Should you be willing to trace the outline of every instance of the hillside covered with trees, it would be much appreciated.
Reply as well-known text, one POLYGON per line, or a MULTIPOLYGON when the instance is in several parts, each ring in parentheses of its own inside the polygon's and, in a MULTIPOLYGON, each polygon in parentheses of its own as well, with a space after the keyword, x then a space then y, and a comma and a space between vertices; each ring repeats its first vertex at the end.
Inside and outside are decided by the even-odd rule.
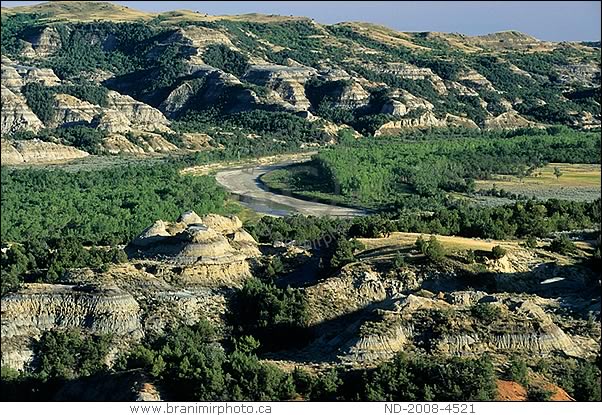
POLYGON ((2 136, 61 142, 91 152, 130 153, 135 145, 149 152, 135 136, 144 137, 139 131, 158 132, 181 149, 188 148, 181 139, 184 133, 207 133, 213 140, 209 144, 252 148, 258 143, 274 152, 284 145, 295 148, 308 143, 324 143, 336 136, 336 130, 344 125, 363 135, 380 135, 409 130, 462 128, 491 130, 561 124, 577 128, 599 128, 600 50, 583 44, 543 42, 521 33, 504 32, 478 37, 459 37, 454 34, 396 32, 384 27, 361 23, 319 24, 307 18, 272 16, 214 17, 191 13, 148 15, 125 8, 118 13, 135 13, 137 19, 114 21, 110 5, 83 3, 64 10, 65 5, 7 9, 2 18, 3 87, 12 93, 2 119, 2 136), (150 106, 130 111, 157 111, 151 116, 140 116, 140 122, 132 129, 114 112, 124 109, 115 93, 129 96, 150 106), (87 127, 99 132, 93 143, 68 139, 59 130, 75 126, 87 127), (11 120, 11 111, 26 111, 27 122, 16 125, 11 120), (107 136, 122 135, 118 145, 106 144, 107 136), (92 106, 83 112, 74 99, 92 106), (87 19, 83 16, 96 13, 104 19, 87 19), (230 142, 229 138, 242 132, 243 139, 230 142))

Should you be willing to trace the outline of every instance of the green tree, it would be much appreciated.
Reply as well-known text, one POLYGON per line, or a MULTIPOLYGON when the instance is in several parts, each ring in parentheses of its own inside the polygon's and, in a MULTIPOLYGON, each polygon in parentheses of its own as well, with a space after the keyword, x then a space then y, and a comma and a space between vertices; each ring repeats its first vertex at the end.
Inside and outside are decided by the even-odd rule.
POLYGON ((234 334, 242 336, 249 335, 258 340, 263 350, 277 349, 305 341, 307 321, 309 317, 306 298, 301 290, 288 288, 284 289, 278 288, 272 282, 267 283, 255 278, 246 280, 242 288, 236 291, 232 299, 229 318, 234 327, 234 334))
POLYGON ((558 181, 559 179, 563 174, 563 173, 559 167, 554 167, 554 169, 553 173, 555 177, 556 177, 558 181))
POLYGON ((427 248, 426 249, 426 257, 431 261, 436 263, 440 262, 445 256, 445 250, 443 246, 437 239, 434 235, 431 235, 430 239, 429 239, 427 248))
POLYGON ((420 235, 415 242, 414 246, 423 254, 426 255, 428 246, 428 242, 424 239, 422 235, 420 235))
POLYGON ((499 307, 494 304, 483 303, 479 303, 471 306, 471 314, 477 319, 481 322, 485 324, 490 324, 499 319, 501 315, 501 311, 499 307))
POLYGON ((355 251, 363 249, 363 245, 355 239, 349 240, 340 236, 335 242, 334 251, 330 260, 330 268, 337 269, 343 266, 356 260, 355 251))
POLYGON ((239 52, 233 50, 222 44, 210 44, 205 50, 203 54, 203 59, 207 64, 223 70, 239 77, 243 76, 250 66, 246 57, 239 52))
POLYGON ((108 352, 111 339, 107 336, 83 336, 80 332, 72 330, 45 332, 35 346, 34 351, 36 358, 35 374, 43 381, 54 378, 63 379, 71 379, 83 376, 88 376, 106 368, 104 361, 108 352))
POLYGON ((499 245, 497 245, 493 247, 491 252, 493 259, 497 259, 496 260, 503 258, 506 254, 507 253, 506 249, 505 249, 499 245))
POLYGON ((527 398, 529 401, 540 402, 549 401, 553 393, 551 390, 544 387, 540 385, 533 385, 528 387, 527 392, 527 398))
POLYGON ((564 255, 569 254, 576 252, 577 248, 573 241, 572 242, 566 234, 562 234, 553 239, 550 245, 550 250, 564 255))
POLYGON ((528 369, 525 360, 515 355, 510 358, 508 367, 507 371, 507 375, 509 379, 518 383, 524 386, 528 386, 528 369))

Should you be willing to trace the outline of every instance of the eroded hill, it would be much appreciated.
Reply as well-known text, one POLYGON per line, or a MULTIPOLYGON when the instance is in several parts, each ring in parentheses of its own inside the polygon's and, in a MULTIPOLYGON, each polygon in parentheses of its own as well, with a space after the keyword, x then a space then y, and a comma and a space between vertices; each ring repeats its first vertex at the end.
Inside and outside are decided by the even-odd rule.
POLYGON ((396 134, 400 131, 431 128, 498 129, 532 128, 548 124, 564 124, 583 129, 600 126, 600 48, 565 42, 546 42, 518 32, 503 32, 473 37, 458 34, 397 32, 385 27, 364 23, 319 24, 308 18, 254 15, 230 16, 209 16, 201 12, 179 11, 151 15, 108 3, 53 2, 30 7, 3 9, 2 76, 3 99, 2 134, 4 138, 37 138, 75 146, 92 153, 122 153, 137 154, 201 149, 231 142, 234 134, 241 141, 284 140, 293 145, 328 142, 343 126, 364 134, 396 134), (83 126, 99 133, 85 144, 57 131, 83 126), (284 128, 293 132, 284 137, 276 134, 284 128))

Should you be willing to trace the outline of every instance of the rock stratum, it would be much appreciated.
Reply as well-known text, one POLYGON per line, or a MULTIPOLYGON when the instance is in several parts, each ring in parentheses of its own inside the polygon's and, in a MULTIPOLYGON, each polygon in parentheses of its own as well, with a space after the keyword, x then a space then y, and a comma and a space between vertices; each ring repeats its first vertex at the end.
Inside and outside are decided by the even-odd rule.
POLYGON ((105 272, 86 269, 72 270, 63 275, 60 284, 26 284, 18 291, 5 295, 2 299, 2 365, 20 370, 31 361, 33 342, 48 330, 77 329, 90 334, 112 335, 115 351, 120 350, 149 334, 162 332, 166 327, 176 324, 192 324, 205 317, 218 326, 222 325, 229 293, 251 275, 248 260, 261 255, 253 238, 244 230, 239 218, 214 215, 200 217, 193 212, 185 212, 175 223, 158 221, 133 240, 128 249, 131 256, 129 263, 112 266, 105 272))
MULTIPOLYGON (((366 23, 319 24, 309 18, 259 15, 213 16, 190 12, 151 14, 102 2, 67 4, 52 2, 34 7, 3 8, 3 15, 10 20, 17 12, 32 18, 30 26, 13 36, 2 60, 2 105, 1 132, 4 139, 20 133, 82 125, 100 130, 106 135, 100 149, 112 154, 164 153, 204 149, 210 140, 200 146, 181 140, 172 143, 165 135, 172 134, 171 123, 199 110, 217 113, 222 116, 256 110, 300 116, 336 139, 339 128, 352 128, 364 134, 387 135, 415 129, 452 128, 489 130, 535 128, 558 123, 585 129, 600 127, 600 50, 577 42, 547 42, 519 32, 508 31, 479 36, 443 33, 408 33, 366 23), (48 118, 28 102, 23 90, 31 83, 45 85, 53 97, 54 114, 48 118), (127 34, 128 25, 141 25, 149 34, 133 45, 127 34), (103 100, 91 99, 82 91, 91 85, 108 89, 103 100), (94 53, 71 65, 69 48, 91 49, 94 53), (115 53, 123 62, 109 61, 115 53), (108 24, 101 27, 91 16, 108 24)), ((225 131, 218 117, 211 127, 218 135, 225 131)))

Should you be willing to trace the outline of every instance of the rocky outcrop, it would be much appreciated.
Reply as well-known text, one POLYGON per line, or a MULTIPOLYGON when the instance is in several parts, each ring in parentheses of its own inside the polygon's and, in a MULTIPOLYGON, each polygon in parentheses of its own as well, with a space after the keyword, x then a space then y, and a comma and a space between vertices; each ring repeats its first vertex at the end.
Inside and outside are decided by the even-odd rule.
POLYGON ((398 279, 390 278, 383 278, 368 266, 356 266, 352 264, 343 268, 340 273, 318 284, 305 289, 311 315, 310 324, 316 324, 323 321, 332 319, 361 309, 369 304, 397 296, 412 283, 405 283, 398 279))
POLYGON ((474 70, 471 69, 466 71, 458 76, 458 80, 461 82, 468 83, 478 89, 480 88, 485 90, 496 91, 493 85, 486 77, 474 70))
POLYGON ((212 137, 204 133, 183 133, 182 136, 182 143, 184 148, 188 150, 201 150, 210 148, 211 146, 212 137))
POLYGON ((12 141, 2 140, 2 150, 1 161, 2 165, 15 165, 25 163, 47 163, 68 161, 89 156, 87 152, 77 149, 73 147, 60 144, 36 140, 30 140, 12 141))
POLYGON ((53 54, 60 49, 62 45, 61 38, 56 28, 51 26, 47 26, 32 36, 28 39, 35 54, 35 57, 47 57, 53 54))
POLYGON ((40 120, 31 110, 27 105, 25 100, 20 94, 16 94, 2 84, 1 89, 1 106, 2 110, 0 116, 0 131, 2 136, 14 133, 20 131, 37 131, 43 128, 43 124, 40 120))
POLYGON ((414 118, 406 118, 396 121, 391 121, 384 124, 375 131, 374 135, 378 136, 398 133, 403 130, 408 129, 418 129, 436 127, 443 127, 447 126, 446 121, 438 119, 433 112, 427 111, 422 114, 414 118))
POLYGON ((302 111, 309 109, 310 103, 305 94, 304 84, 310 78, 316 75, 317 71, 313 68, 301 66, 294 67, 274 65, 255 65, 250 68, 244 79, 249 82, 266 87, 276 92, 281 100, 293 110, 302 111))
POLYGON ((431 84, 434 90, 440 95, 447 95, 448 91, 443 79, 436 74, 429 68, 418 67, 414 65, 406 63, 400 63, 395 62, 391 63, 387 63, 380 65, 373 65, 369 68, 378 73, 383 73, 396 76, 403 79, 414 80, 428 80, 431 84))
POLYGON ((335 106, 347 109, 353 109, 361 107, 369 103, 370 95, 358 82, 351 82, 350 84, 346 85, 333 97, 335 106))
POLYGON ((381 73, 385 73, 397 76, 401 78, 413 80, 421 80, 435 76, 431 69, 427 68, 422 68, 406 63, 387 63, 383 65, 377 65, 371 66, 371 70, 372 69, 381 73))
POLYGON ((13 62, 7 63, 5 64, 4 56, 3 59, 0 71, 2 83, 2 87, 6 88, 15 93, 19 93, 24 83, 23 79, 11 63, 13 62))
POLYGON ((88 102, 66 94, 56 94, 54 99, 55 105, 54 115, 48 126, 52 128, 65 127, 80 124, 90 124, 94 118, 101 111, 99 106, 91 104, 88 102))
MULTIPOLYGON (((103 107, 93 104, 70 95, 61 93, 54 96, 54 113, 52 119, 45 126, 29 107, 20 92, 24 85, 31 82, 38 82, 48 86, 60 85, 61 81, 51 69, 19 65, 4 57, 2 63, 2 98, 1 131, 3 136, 20 131, 31 131, 36 132, 44 127, 55 128, 83 124, 105 130, 110 133, 122 133, 134 130, 170 132, 169 122, 160 111, 129 96, 113 91, 107 92, 107 104, 103 107)), ((176 147, 161 139, 152 138, 153 143, 148 143, 149 151, 173 151, 176 147)), ((115 151, 115 145, 110 150, 115 151)))
POLYGON ((55 329, 80 329, 93 334, 107 334, 137 338, 142 336, 139 314, 140 310, 139 305, 131 295, 115 287, 79 286, 52 284, 27 284, 21 290, 3 296, 1 304, 2 312, 2 364, 15 368, 22 368, 26 363, 23 345, 38 337, 45 331, 55 329))
POLYGON ((59 84, 61 81, 56 75, 52 69, 48 68, 38 68, 24 65, 20 65, 5 57, 2 57, 1 72, 2 70, 2 85, 16 93, 20 93, 21 87, 26 84, 32 82, 38 82, 47 86, 53 86, 59 84))
POLYGON ((434 105, 430 102, 424 98, 418 97, 405 90, 396 89, 389 93, 389 96, 393 99, 398 101, 404 104, 408 111, 421 110, 430 111, 434 109, 434 105))
POLYGON ((388 359, 404 348, 411 347, 427 348, 437 354, 474 356, 484 353, 504 353, 517 351, 542 356, 558 351, 574 356, 584 356, 595 352, 595 341, 585 349, 582 342, 576 342, 557 325, 544 308, 550 301, 538 297, 512 296, 508 294, 491 295, 481 292, 451 292, 444 298, 426 298, 411 294, 399 296, 390 303, 384 302, 376 305, 370 315, 365 316, 362 323, 354 325, 355 336, 341 335, 331 343, 336 344, 339 340, 338 353, 341 362, 364 365, 388 359), (499 309, 500 316, 492 322, 482 322, 471 314, 471 307, 479 303, 486 303, 499 309), (437 315, 446 315, 446 322, 432 320, 437 315))
POLYGON ((34 82, 38 82, 44 84, 42 85, 51 86, 58 85, 61 81, 55 74, 53 70, 49 68, 31 68, 24 74, 23 78, 25 83, 34 82))
POLYGON ((479 126, 471 119, 454 115, 448 113, 445 117, 446 126, 451 127, 457 127, 471 129, 479 129, 479 126))
POLYGON ((137 145, 133 143, 124 136, 119 134, 111 134, 103 139, 102 147, 106 150, 111 154, 122 154, 141 155, 145 153, 145 151, 137 145))
POLYGON ((452 91, 459 96, 473 96, 477 97, 480 95, 475 90, 455 81, 445 81, 445 84, 448 89, 452 91))
POLYGON ((160 108, 165 114, 172 116, 176 115, 185 109, 189 101, 198 91, 202 85, 202 82, 199 82, 200 80, 183 81, 179 86, 172 90, 165 100, 161 103, 160 108))
POLYGON ((129 96, 120 94, 115 91, 109 91, 107 95, 107 108, 121 114, 130 124, 123 127, 122 131, 130 127, 134 126, 147 131, 168 131, 169 122, 161 112, 151 106, 135 100, 129 96))
POLYGON ((159 134, 144 132, 137 131, 133 139, 135 145, 146 153, 167 153, 177 151, 178 147, 165 139, 159 134))
POLYGON ((238 49, 232 43, 228 36, 222 31, 215 29, 199 26, 190 25, 185 27, 175 29, 172 34, 150 51, 148 57, 155 58, 160 56, 168 45, 178 45, 182 51, 191 62, 203 64, 202 55, 207 46, 214 44, 223 44, 234 50, 238 49))
POLYGON ((262 102, 256 93, 250 89, 244 88, 240 80, 231 74, 204 64, 190 64, 186 73, 191 78, 196 78, 189 81, 185 81, 175 88, 160 105, 161 109, 170 116, 176 115, 191 106, 200 104, 210 106, 226 98, 231 105, 224 109, 230 112, 237 112, 250 110, 262 102))
POLYGON ((575 63, 566 65, 558 66, 555 68, 559 76, 560 81, 566 84, 578 84, 586 86, 595 86, 596 84, 595 80, 598 79, 597 85, 599 86, 600 72, 601 74, 600 65, 597 63, 592 62, 590 63, 575 63))
POLYGON ((499 116, 485 120, 485 125, 484 125, 486 129, 506 129, 529 128, 543 128, 542 125, 528 120, 523 117, 515 110, 511 110, 501 114, 499 116))
POLYGON ((242 229, 242 223, 236 217, 230 218, 214 215, 208 215, 201 218, 193 212, 186 212, 175 223, 157 221, 132 241, 127 250, 133 258, 138 258, 141 264, 151 265, 157 268, 157 275, 176 285, 214 287, 226 286, 230 287, 240 285, 242 281, 250 276, 249 266, 246 259, 260 254, 256 244, 252 237, 242 229))
POLYGON ((22 155, 17 150, 8 140, 1 140, 1 152, 0 150, 1 158, 1 165, 14 165, 24 163, 24 159, 22 155))
POLYGON ((387 114, 395 116, 405 116, 408 112, 408 108, 402 103, 398 101, 394 100, 387 101, 389 102, 384 103, 382 107, 380 113, 387 114))

